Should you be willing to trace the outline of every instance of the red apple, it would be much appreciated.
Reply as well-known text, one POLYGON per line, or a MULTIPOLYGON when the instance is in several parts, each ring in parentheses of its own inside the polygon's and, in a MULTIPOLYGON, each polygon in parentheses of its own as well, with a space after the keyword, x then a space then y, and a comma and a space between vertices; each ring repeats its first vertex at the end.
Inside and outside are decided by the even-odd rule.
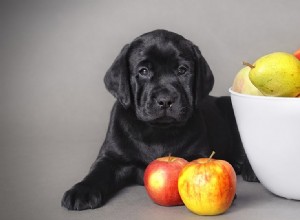
POLYGON ((147 167, 144 174, 144 182, 146 190, 150 198, 156 203, 163 206, 169 206, 182 205, 183 203, 180 197, 178 190, 178 177, 180 172, 184 166, 188 163, 185 159, 171 156, 162 157, 155 160, 150 163, 147 167))
POLYGON ((186 207, 191 211, 199 215, 217 215, 225 212, 231 205, 236 193, 236 175, 232 166, 227 162, 223 160, 216 160, 211 158, 203 158, 192 161, 185 166, 181 172, 178 181, 178 187, 180 195, 186 207))
POLYGON ((300 48, 294 52, 294 56, 296 56, 300 61, 300 48))

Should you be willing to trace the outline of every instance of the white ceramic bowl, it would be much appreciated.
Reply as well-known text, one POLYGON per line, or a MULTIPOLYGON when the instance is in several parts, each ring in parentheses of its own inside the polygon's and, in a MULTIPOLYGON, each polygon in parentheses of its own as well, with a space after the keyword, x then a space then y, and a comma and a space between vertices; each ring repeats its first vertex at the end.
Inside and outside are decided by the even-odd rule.
POLYGON ((237 93, 229 89, 230 94, 235 115, 242 141, 250 163, 255 173, 262 184, 270 191, 276 195, 290 199, 300 200, 300 98, 273 97, 248 95, 237 93))

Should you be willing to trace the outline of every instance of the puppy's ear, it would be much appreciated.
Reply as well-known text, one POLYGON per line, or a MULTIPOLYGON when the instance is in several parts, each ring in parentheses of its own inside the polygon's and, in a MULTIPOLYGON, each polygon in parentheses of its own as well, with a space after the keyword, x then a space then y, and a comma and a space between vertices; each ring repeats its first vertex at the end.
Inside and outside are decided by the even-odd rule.
POLYGON ((114 61, 113 63, 106 73, 105 77, 104 78, 104 82, 107 89, 113 96, 117 98, 120 103, 126 108, 130 107, 131 101, 130 85, 129 78, 129 72, 128 61, 127 57, 128 57, 129 44, 128 44, 123 47, 123 48, 120 53, 114 61))
POLYGON ((195 74, 196 72, 195 81, 195 96, 196 94, 195 101, 195 107, 199 107, 203 98, 207 96, 212 89, 214 84, 214 77, 210 68, 208 64, 202 55, 198 47, 197 46, 193 46, 193 48, 195 56, 195 64, 196 62, 195 69, 195 74))

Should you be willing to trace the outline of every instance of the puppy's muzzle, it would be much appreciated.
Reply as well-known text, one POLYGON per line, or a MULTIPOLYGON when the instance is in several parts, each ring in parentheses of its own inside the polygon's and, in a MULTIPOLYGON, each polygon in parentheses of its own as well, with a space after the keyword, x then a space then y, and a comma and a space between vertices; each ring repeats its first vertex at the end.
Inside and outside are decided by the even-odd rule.
POLYGON ((166 109, 171 108, 173 104, 176 100, 175 98, 170 95, 159 95, 155 100, 156 105, 161 109, 166 109))
POLYGON ((170 109, 173 105, 177 103, 177 99, 178 99, 176 94, 172 93, 171 92, 166 90, 163 90, 158 92, 152 96, 153 100, 154 103, 157 109, 166 110, 170 109))

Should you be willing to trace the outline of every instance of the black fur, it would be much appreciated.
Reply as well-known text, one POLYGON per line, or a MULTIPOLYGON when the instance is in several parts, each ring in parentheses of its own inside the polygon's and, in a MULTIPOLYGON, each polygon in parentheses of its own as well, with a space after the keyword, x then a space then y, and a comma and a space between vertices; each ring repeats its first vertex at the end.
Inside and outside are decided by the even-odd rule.
POLYGON ((256 178, 247 160, 240 138, 229 97, 213 97, 208 95, 213 86, 214 80, 212 73, 208 65, 197 46, 177 34, 163 30, 157 30, 145 34, 135 39, 132 43, 125 46, 106 74, 104 80, 106 87, 117 99, 113 107, 106 137, 98 156, 87 176, 64 194, 61 205, 70 210, 80 210, 100 207, 120 189, 130 184, 143 184, 143 178, 144 170, 149 163, 155 159, 170 154, 190 160, 209 156, 214 149, 216 153, 215 158, 226 160, 232 164, 238 174, 243 172, 243 178, 249 181, 255 181, 256 178))

